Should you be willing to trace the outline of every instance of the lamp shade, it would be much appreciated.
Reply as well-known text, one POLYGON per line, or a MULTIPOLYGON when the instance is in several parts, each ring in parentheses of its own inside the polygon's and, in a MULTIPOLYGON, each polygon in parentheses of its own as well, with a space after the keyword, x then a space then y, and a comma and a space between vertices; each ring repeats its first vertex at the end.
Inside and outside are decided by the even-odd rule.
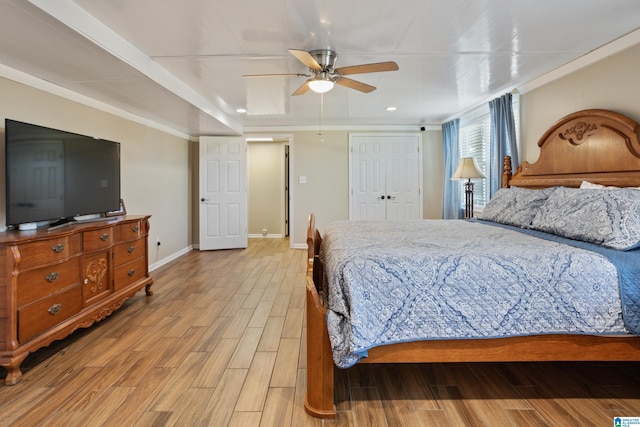
POLYGON ((324 93, 330 91, 334 87, 334 83, 331 79, 315 78, 309 80, 307 84, 311 90, 317 93, 324 93))
POLYGON ((480 178, 486 178, 486 176, 480 171, 476 162, 474 158, 470 157, 462 158, 461 157, 459 165, 457 169, 451 177, 451 180, 463 179, 480 178))

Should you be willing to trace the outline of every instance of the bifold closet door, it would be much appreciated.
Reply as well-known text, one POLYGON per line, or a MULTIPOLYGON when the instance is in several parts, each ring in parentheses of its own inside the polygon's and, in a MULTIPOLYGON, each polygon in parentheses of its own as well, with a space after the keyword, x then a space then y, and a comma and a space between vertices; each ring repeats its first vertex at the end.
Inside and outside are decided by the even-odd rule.
POLYGON ((350 162, 350 219, 386 220, 417 219, 422 218, 422 187, 421 134, 350 134, 349 150, 350 162))

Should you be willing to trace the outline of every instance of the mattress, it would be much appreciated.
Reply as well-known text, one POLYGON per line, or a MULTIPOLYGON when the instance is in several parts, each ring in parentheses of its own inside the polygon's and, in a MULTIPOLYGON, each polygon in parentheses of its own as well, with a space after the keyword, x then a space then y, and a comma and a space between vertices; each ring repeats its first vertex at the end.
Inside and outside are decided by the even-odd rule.
POLYGON ((561 333, 611 335, 630 334, 631 330, 625 325, 620 288, 620 266, 602 253, 543 236, 527 234, 511 227, 478 221, 444 220, 417 220, 413 221, 340 221, 329 224, 325 232, 320 253, 326 272, 327 325, 335 363, 339 367, 349 367, 367 355, 367 349, 381 345, 420 340, 493 338, 528 335, 561 333))

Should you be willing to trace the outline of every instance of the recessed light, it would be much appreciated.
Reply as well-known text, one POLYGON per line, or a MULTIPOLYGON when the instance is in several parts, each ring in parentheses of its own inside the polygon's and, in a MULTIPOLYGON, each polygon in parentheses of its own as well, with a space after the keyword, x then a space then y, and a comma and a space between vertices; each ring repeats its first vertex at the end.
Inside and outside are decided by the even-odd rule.
POLYGON ((239 108, 235 111, 238 113, 243 114, 247 112, 248 111, 244 108, 239 108))
POLYGON ((387 111, 396 111, 397 109, 397 107, 389 106, 391 107, 387 107, 386 110, 387 111))
POLYGON ((248 142, 270 142, 274 141, 274 138, 270 137, 247 137, 246 140, 248 142))

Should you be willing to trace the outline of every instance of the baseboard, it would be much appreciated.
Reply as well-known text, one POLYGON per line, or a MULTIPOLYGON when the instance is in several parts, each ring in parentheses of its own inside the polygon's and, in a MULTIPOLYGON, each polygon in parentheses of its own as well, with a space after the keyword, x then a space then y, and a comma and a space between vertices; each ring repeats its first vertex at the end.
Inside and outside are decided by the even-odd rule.
POLYGON ((248 238, 282 238, 285 237, 281 234, 265 234, 267 235, 259 234, 250 234, 249 233, 248 238))
POLYGON ((191 245, 179 251, 174 253, 169 256, 162 259, 154 263, 149 265, 149 270, 150 272, 176 259, 183 255, 187 254, 189 252, 194 249, 191 245))
MULTIPOLYGON (((308 247, 306 243, 293 243, 289 246, 293 249, 299 249, 308 250, 308 247)), ((194 250, 199 250, 199 244, 194 244, 193 247, 194 250)), ((268 238, 261 235, 257 235, 260 236, 257 238, 268 238)), ((249 238, 253 238, 250 234, 249 238)))

